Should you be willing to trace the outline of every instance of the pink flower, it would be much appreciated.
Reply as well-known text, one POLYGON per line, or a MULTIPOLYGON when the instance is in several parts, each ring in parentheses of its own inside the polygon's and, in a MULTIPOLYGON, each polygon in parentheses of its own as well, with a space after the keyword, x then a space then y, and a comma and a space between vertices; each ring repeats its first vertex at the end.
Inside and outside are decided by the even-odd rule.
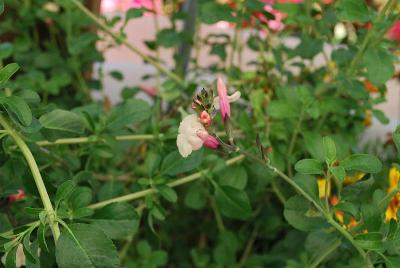
POLYGON ((199 119, 201 123, 202 123, 207 127, 211 125, 212 121, 212 119, 208 112, 204 111, 203 110, 200 114, 199 119))
POLYGON ((230 106, 228 98, 227 91, 226 87, 222 79, 219 77, 217 81, 217 88, 219 99, 219 106, 221 115, 223 119, 224 120, 230 117, 230 106))
POLYGON ((8 202, 11 203, 9 204, 14 203, 18 201, 22 201, 25 197, 25 193, 22 189, 18 189, 16 194, 12 194, 8 196, 8 202))
POLYGON ((400 41, 400 21, 396 21, 389 30, 387 34, 388 38, 395 41, 400 41))
POLYGON ((219 144, 218 140, 207 132, 203 125, 199 120, 196 114, 192 114, 185 117, 181 122, 178 131, 177 142, 177 146, 180 154, 184 157, 189 156, 192 152, 200 149, 203 145, 212 149, 218 148, 219 144))
POLYGON ((211 149, 216 149, 218 148, 220 144, 218 140, 213 136, 211 135, 206 131, 198 131, 197 134, 202 140, 203 141, 203 145, 211 149))
POLYGON ((227 95, 227 90, 225 85, 222 79, 219 77, 217 81, 217 85, 218 97, 215 98, 213 103, 215 108, 215 109, 220 110, 221 115, 223 119, 224 120, 225 120, 230 117, 230 103, 231 103, 238 100, 241 96, 240 92, 236 91, 235 93, 230 96, 227 95))
POLYGON ((157 89, 155 87, 142 85, 140 86, 139 87, 139 88, 150 96, 157 96, 158 94, 157 89))

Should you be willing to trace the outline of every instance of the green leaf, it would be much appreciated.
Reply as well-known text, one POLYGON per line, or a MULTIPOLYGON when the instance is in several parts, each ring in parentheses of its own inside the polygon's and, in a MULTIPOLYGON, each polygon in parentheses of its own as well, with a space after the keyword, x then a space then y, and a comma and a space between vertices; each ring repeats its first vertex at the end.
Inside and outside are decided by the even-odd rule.
POLYGON ((387 256, 385 259, 385 261, 387 268, 397 268, 399 266, 400 262, 400 256, 387 256))
POLYGON ((382 168, 382 164, 379 159, 375 156, 366 154, 354 154, 341 161, 340 164, 346 171, 361 171, 367 173, 378 173, 382 168))
POLYGON ((215 189, 215 196, 217 205, 219 209, 223 215, 230 218, 239 219, 243 220, 247 218, 251 215, 251 209, 250 202, 246 193, 242 190, 229 186, 220 186, 214 183, 215 189))
POLYGON ((31 247, 30 237, 31 233, 30 231, 29 233, 24 236, 23 241, 23 251, 25 256, 31 263, 36 264, 37 260, 37 256, 36 255, 33 251, 31 247))
POLYGON ((115 78, 114 79, 118 81, 122 81, 124 78, 123 74, 121 72, 117 71, 111 71, 110 73, 111 77, 115 78))
POLYGON ((7 82, 11 77, 12 75, 18 71, 19 67, 19 65, 15 63, 11 63, 9 64, 8 64, 0 70, 0 86, 7 82))
POLYGON ((336 158, 336 146, 334 142, 329 136, 323 138, 324 153, 325 159, 329 164, 333 162, 336 158))
POLYGON ((78 134, 82 134, 85 128, 85 124, 82 118, 78 115, 72 112, 59 109, 57 109, 43 115, 39 118, 39 122, 43 125, 42 126, 48 129, 53 130, 69 132, 78 134))
POLYGON ((203 157, 203 153, 200 149, 200 151, 196 151, 192 153, 189 157, 185 158, 184 158, 180 155, 178 151, 173 152, 167 155, 163 161, 161 167, 161 174, 173 176, 178 174, 187 172, 192 170, 198 167, 202 161, 203 157))
POLYGON ((354 237, 355 243, 359 246, 364 249, 371 250, 378 250, 382 249, 383 245, 383 238, 382 233, 376 232, 370 232, 366 233, 357 235, 354 237))
POLYGON ((68 181, 63 182, 57 189, 55 201, 56 201, 56 203, 60 202, 60 201, 68 199, 69 197, 75 189, 76 188, 76 184, 75 181, 71 180, 66 180, 68 181))
POLYGON ((390 121, 390 119, 385 115, 383 111, 374 109, 373 112, 374 117, 378 119, 380 122, 380 123, 384 124, 388 124, 390 121))
POLYGON ((331 166, 330 171, 335 178, 341 182, 343 182, 345 178, 346 174, 345 169, 341 166, 334 166, 336 167, 332 167, 331 166))
POLYGON ((335 7, 337 12, 337 16, 340 20, 352 22, 366 22, 370 20, 370 17, 368 7, 365 1, 353 0, 339 0, 335 3, 335 7))
POLYGON ((40 224, 37 230, 37 237, 40 247, 42 250, 46 250, 48 253, 49 249, 46 240, 46 233, 47 227, 45 225, 41 224, 40 224))
POLYGON ((173 29, 164 29, 158 32, 156 37, 157 39, 157 44, 163 47, 169 48, 172 47, 177 46, 181 41, 181 35, 173 29))
POLYGON ((373 204, 363 204, 361 208, 361 213, 364 224, 368 232, 378 232, 380 229, 382 223, 381 212, 379 208, 380 207, 373 204))
POLYGON ((144 9, 140 8, 130 8, 126 13, 126 15, 125 20, 128 21, 131 19, 142 17, 144 13, 144 9))
POLYGON ((90 204, 90 203, 92 199, 92 191, 90 188, 86 187, 77 187, 70 195, 68 201, 71 208, 75 210, 76 209, 80 208, 85 207, 90 204))
POLYGON ((268 106, 267 110, 269 114, 272 118, 280 119, 297 117, 298 115, 297 110, 291 105, 287 102, 286 101, 276 100, 277 101, 272 101, 268 106))
POLYGON ((200 5, 200 15, 201 21, 207 24, 213 24, 223 20, 224 21, 231 21, 233 20, 231 8, 227 5, 220 5, 213 1, 209 1, 200 5))
POLYGON ((13 45, 11 43, 7 42, 0 44, 0 60, 2 60, 9 57, 13 52, 13 45))
POLYGON ((315 159, 304 159, 299 161, 295 164, 295 170, 300 173, 305 174, 317 174, 322 175, 323 173, 323 168, 322 163, 315 159))
POLYGON ((91 225, 96 227, 102 230, 109 238, 114 239, 123 239, 133 234, 137 231, 139 224, 139 217, 135 210, 135 208, 129 204, 125 203, 113 203, 99 209, 97 209, 91 218, 91 225))
POLYGON ((323 42, 320 40, 313 38, 310 37, 306 35, 307 36, 303 36, 301 42, 293 51, 294 54, 299 56, 305 59, 311 59, 323 50, 323 42))
POLYGON ((68 226, 70 231, 64 228, 56 244, 56 257, 57 263, 60 268, 82 267, 83 268, 98 268, 102 267, 107 268, 116 268, 120 266, 117 250, 112 242, 104 233, 104 232, 90 225, 77 223, 68 226))
POLYGON ((386 50, 382 50, 374 48, 369 48, 364 54, 363 58, 363 62, 367 70, 367 77, 373 84, 378 86, 383 84, 391 78, 394 74, 395 70, 394 68, 392 55, 387 52, 386 50))
POLYGON ((1 15, 4 11, 4 0, 0 0, 0 13, 1 15))
POLYGON ((16 266, 16 252, 18 248, 18 246, 16 246, 6 253, 6 255, 5 268, 15 268, 16 266))
POLYGON ((396 146, 398 154, 398 158, 400 159, 400 126, 398 126, 395 131, 394 130, 392 137, 393 135, 393 140, 396 146))
POLYGON ((176 193, 175 190, 170 187, 166 185, 161 185, 157 187, 158 192, 160 193, 162 197, 164 197, 167 201, 175 203, 177 201, 177 197, 178 198, 176 193))
POLYGON ((139 123, 147 119, 151 116, 151 110, 149 105, 145 102, 141 100, 134 99, 130 99, 125 103, 114 108, 109 115, 107 119, 107 125, 108 129, 114 130, 122 128, 130 124, 134 124, 139 123))
POLYGON ((4 97, 0 98, 0 103, 4 108, 12 119, 17 120, 21 125, 25 126, 29 126, 32 122, 33 119, 31 110, 30 109, 26 102, 20 97, 16 96, 10 96, 8 97, 4 97))
POLYGON ((284 216, 287 221, 291 225, 295 228, 302 231, 309 231, 321 229, 327 227, 328 225, 325 220, 321 217, 317 211, 313 211, 311 206, 309 202, 301 196, 297 195, 292 197, 285 203, 284 216))
POLYGON ((302 133, 304 140, 304 144, 307 150, 311 155, 313 158, 322 161, 324 161, 323 139, 320 134, 319 134, 315 132, 304 132, 302 133))
POLYGON ((207 195, 205 191, 198 183, 193 183, 195 184, 190 185, 189 189, 186 193, 184 200, 184 204, 188 207, 194 209, 200 209, 204 207, 206 205, 207 201, 207 195))
POLYGON ((234 187, 238 189, 242 189, 243 190, 246 186, 248 178, 246 170, 243 166, 236 165, 234 166, 228 166, 221 171, 217 173, 219 186, 220 185, 226 185, 234 187))

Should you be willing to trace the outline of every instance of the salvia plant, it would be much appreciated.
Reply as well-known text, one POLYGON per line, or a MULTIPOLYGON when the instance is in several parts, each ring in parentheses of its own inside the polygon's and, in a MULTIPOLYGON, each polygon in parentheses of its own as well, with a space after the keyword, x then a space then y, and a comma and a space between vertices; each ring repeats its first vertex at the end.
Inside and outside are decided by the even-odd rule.
POLYGON ((387 81, 399 79, 394 65, 398 63, 400 32, 400 3, 395 0, 370 1, 358 0, 167 0, 131 1, 134 5, 123 16, 103 17, 91 8, 95 1, 65 0, 0 0, 0 89, 0 239, 1 265, 8 267, 296 267, 400 267, 400 227, 398 222, 400 202, 400 128, 393 130, 386 140, 364 146, 359 143, 362 134, 374 118, 386 125, 390 121, 376 105, 387 101, 387 81), (117 70, 106 73, 102 56, 106 49, 123 46, 155 69, 142 80, 154 81, 154 86, 133 85, 121 88, 121 102, 111 106, 103 81, 107 76, 123 81, 124 75, 117 70), (126 30, 130 22, 143 16, 152 17, 156 34, 154 40, 143 40, 148 49, 146 53, 128 41, 126 30), (221 25, 230 30, 203 33, 202 26, 221 25), (171 52, 173 64, 167 65, 165 51, 171 52), (167 28, 161 28, 160 16, 168 20, 167 28), (203 54, 208 52, 209 62, 202 62, 203 54), (248 51, 255 56, 251 59, 243 54, 248 51))

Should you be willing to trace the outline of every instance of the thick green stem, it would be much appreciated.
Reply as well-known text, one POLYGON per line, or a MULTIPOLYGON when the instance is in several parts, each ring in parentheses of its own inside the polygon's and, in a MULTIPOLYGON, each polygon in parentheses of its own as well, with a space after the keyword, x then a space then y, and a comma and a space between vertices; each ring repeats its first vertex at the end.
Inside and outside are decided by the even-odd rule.
POLYGON ((12 137, 24 156, 29 166, 40 196, 47 214, 48 214, 49 222, 55 241, 57 241, 60 234, 60 232, 58 224, 55 220, 55 212, 53 208, 43 180, 36 162, 29 148, 25 142, 21 137, 8 122, 7 119, 0 115, 0 123, 8 133, 12 137))
POLYGON ((185 84, 183 79, 177 75, 170 71, 164 67, 157 61, 141 52, 140 50, 127 41, 125 37, 121 35, 115 33, 102 21, 77 0, 71 0, 72 3, 79 9, 90 19, 100 28, 114 39, 118 43, 124 44, 127 48, 139 56, 144 60, 151 64, 160 72, 164 74, 173 80, 179 85, 184 86, 185 84))
MULTIPOLYGON (((148 189, 133 193, 118 197, 110 199, 90 205, 89 208, 96 209, 100 208, 112 203, 119 202, 126 202, 141 198, 146 196, 152 194, 156 193, 158 191, 155 189, 152 188, 148 189)), ((167 184, 167 185, 171 187, 175 187, 198 179, 202 177, 204 173, 209 172, 209 169, 205 169, 203 170, 198 172, 182 178, 173 181, 167 184)), ((226 165, 232 165, 242 160, 245 157, 242 155, 238 156, 226 161, 226 165)))
POLYGON ((346 231, 341 225, 337 223, 327 211, 306 192, 289 177, 278 169, 270 164, 259 158, 251 154, 244 151, 239 151, 244 155, 249 158, 253 159, 255 161, 265 165, 274 172, 291 186, 301 195, 313 204, 321 213, 325 218, 329 224, 330 224, 346 238, 354 247, 360 254, 363 258, 367 260, 367 255, 365 251, 356 244, 351 234, 346 231))

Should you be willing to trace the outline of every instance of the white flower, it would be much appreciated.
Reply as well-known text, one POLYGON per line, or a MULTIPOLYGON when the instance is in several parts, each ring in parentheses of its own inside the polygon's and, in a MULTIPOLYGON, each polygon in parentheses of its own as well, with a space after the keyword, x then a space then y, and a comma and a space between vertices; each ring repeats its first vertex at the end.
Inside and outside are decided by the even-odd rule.
POLYGON ((192 151, 198 150, 203 146, 203 141, 198 135, 198 133, 203 132, 207 132, 204 127, 199 121, 197 115, 192 114, 185 117, 180 124, 178 131, 177 142, 177 146, 180 154, 184 157, 186 157, 191 154, 192 151))
MULTIPOLYGON (((236 101, 241 97, 241 93, 238 91, 237 91, 231 95, 227 97, 230 104, 231 103, 236 101)), ((213 101, 213 106, 214 104, 215 109, 219 110, 220 108, 219 101, 219 97, 217 97, 219 96, 215 97, 213 101)))
POLYGON ((43 10, 45 10, 49 12, 56 13, 58 13, 60 10, 59 4, 58 6, 57 4, 52 2, 49 2, 47 3, 42 6, 43 10))
MULTIPOLYGON (((16 267, 18 267, 18 268, 26 265, 25 255, 24 254, 23 249, 23 245, 21 244, 19 244, 16 251, 16 267)), ((4 265, 6 260, 6 255, 2 257, 1 260, 1 261, 4 265)))
POLYGON ((340 22, 336 24, 334 28, 334 35, 335 39, 340 40, 344 39, 347 35, 347 33, 346 26, 342 23, 340 22))

